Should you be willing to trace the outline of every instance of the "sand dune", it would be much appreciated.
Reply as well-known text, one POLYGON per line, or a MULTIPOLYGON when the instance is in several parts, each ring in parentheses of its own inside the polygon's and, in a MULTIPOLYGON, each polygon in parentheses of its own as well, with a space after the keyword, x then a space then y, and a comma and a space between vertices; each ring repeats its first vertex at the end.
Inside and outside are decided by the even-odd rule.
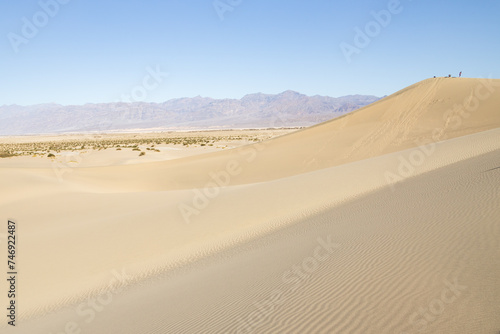
POLYGON ((500 328, 500 153, 500 80, 442 78, 425 80, 344 117, 267 141, 232 150, 172 160, 133 165, 76 168, 60 182, 52 169, 4 168, 0 165, 2 219, 13 218, 20 223, 20 321, 18 329, 0 328, 7 332, 30 333, 208 333, 496 333, 500 328))
POLYGON ((165 163, 161 162, 147 166, 123 166, 111 170, 102 168, 80 170, 72 175, 78 182, 94 183, 99 187, 124 189, 122 179, 128 175, 134 175, 135 182, 131 186, 131 191, 142 190, 188 189, 195 187, 202 187, 206 184, 208 172, 226 170, 228 161, 234 160, 244 169, 230 180, 232 185, 267 181, 317 170, 422 145, 424 143, 440 141, 495 128, 500 125, 500 114, 497 110, 500 103, 500 80, 480 79, 437 78, 425 80, 350 114, 316 126, 258 144, 240 148, 236 150, 211 154, 165 163), (149 172, 159 176, 150 183, 149 172), (106 176, 94 182, 96 173, 106 176))

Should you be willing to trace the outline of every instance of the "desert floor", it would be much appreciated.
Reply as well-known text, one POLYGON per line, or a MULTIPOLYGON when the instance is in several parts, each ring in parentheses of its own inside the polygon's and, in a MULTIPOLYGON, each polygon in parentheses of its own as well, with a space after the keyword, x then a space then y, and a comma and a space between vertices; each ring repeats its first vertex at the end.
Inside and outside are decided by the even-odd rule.
MULTIPOLYGON (((0 138, 1 152, 26 152, 21 156, 0 159, 0 228, 2 249, 6 250, 7 219, 14 220, 18 227, 18 317, 16 329, 1 322, 0 330, 7 333, 418 333, 499 333, 500 321, 500 80, 452 78, 427 79, 345 116, 309 128, 217 134, 207 141, 205 132, 190 143, 139 143, 141 138, 158 134, 109 135, 98 142, 86 136, 38 138, 0 138), (66 151, 57 146, 60 141, 73 143, 66 151)), ((4 297, 8 290, 7 281, 1 280, 0 292, 4 297)))

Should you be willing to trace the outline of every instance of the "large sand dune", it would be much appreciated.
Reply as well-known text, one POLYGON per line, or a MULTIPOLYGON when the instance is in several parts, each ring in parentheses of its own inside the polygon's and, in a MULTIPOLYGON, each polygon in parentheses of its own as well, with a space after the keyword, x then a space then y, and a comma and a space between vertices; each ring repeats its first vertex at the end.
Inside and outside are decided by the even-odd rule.
POLYGON ((19 223, 19 328, 0 328, 10 333, 173 333, 497 333, 500 329, 500 113, 500 80, 440 78, 423 81, 344 117, 258 144, 231 150, 167 161, 118 166, 74 168, 61 180, 51 168, 0 168, 2 221, 14 218, 19 223))

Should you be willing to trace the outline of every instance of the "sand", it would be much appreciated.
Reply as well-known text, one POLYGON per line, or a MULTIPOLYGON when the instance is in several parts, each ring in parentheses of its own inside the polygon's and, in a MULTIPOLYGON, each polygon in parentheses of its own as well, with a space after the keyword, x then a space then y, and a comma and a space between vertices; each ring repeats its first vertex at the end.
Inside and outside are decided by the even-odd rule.
MULTIPOLYGON (((228 150, 163 161, 102 166, 79 166, 67 172, 40 167, 3 167, 0 159, 2 234, 9 217, 19 223, 19 302, 18 328, 0 327, 6 333, 263 333, 497 333, 500 329, 500 145, 500 80, 438 78, 423 81, 344 117, 260 143, 228 150)), ((0 291, 7 291, 6 282, 1 282, 0 291)))

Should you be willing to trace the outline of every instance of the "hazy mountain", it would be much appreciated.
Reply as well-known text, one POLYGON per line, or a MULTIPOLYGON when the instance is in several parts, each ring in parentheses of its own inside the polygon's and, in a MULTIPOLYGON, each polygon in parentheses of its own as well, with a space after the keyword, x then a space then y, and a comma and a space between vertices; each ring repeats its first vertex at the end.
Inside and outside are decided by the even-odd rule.
POLYGON ((352 95, 337 98, 316 95, 311 97, 292 91, 286 91, 275 95, 258 93, 247 95, 240 99, 215 99, 197 96, 193 98, 179 98, 160 103, 147 103, 143 102, 129 103, 122 102, 63 106, 58 104, 42 104, 30 106, 9 105, 0 107, 0 135, 39 134, 73 132, 99 132, 138 129, 162 130, 181 129, 247 128, 307 126, 328 120, 359 108, 378 100, 376 96, 352 95))

